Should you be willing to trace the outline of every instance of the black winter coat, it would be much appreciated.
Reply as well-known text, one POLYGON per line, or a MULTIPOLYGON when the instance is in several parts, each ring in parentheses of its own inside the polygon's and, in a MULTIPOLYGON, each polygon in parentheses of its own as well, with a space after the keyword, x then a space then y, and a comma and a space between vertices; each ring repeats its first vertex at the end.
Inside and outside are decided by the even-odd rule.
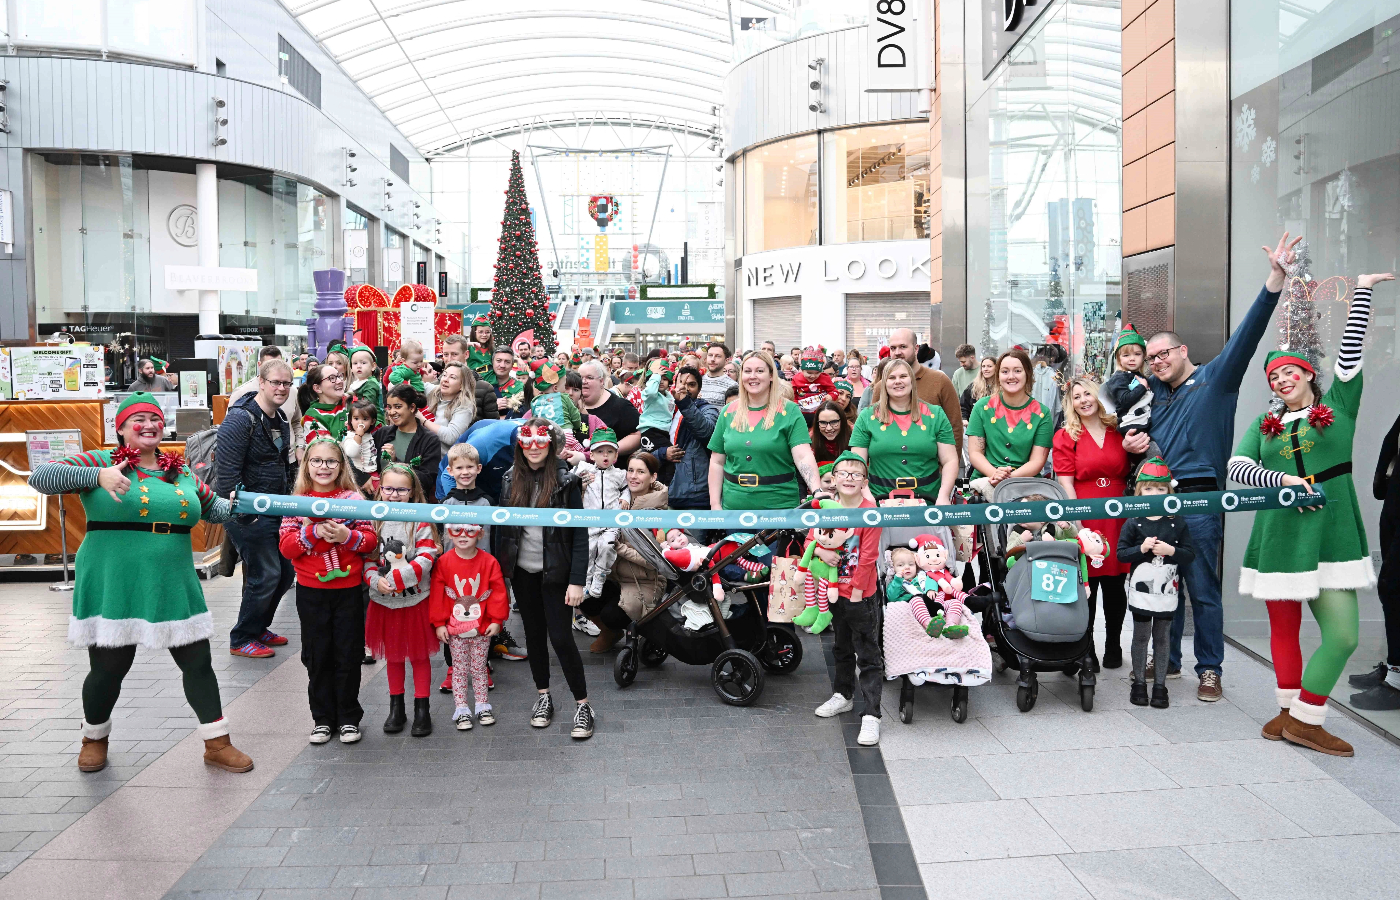
MULTIPOLYGON (((585 584, 588 566, 588 532, 586 528, 545 527, 544 532, 544 567, 542 571, 542 582, 554 584, 564 583, 581 586, 585 584)), ((516 568, 523 528, 519 526, 501 525, 492 527, 492 542, 495 556, 506 578, 512 577, 516 568)), ((564 509, 582 509, 582 493, 579 478, 560 460, 556 487, 545 508, 564 509)), ((513 468, 504 474, 501 485, 501 503, 508 503, 514 472, 513 468)))
MULTIPOLYGON (((421 425, 410 440, 403 462, 410 463, 422 486, 427 502, 436 502, 436 485, 439 472, 442 446, 437 436, 421 425)), ((398 429, 390 424, 377 429, 372 436, 381 473, 387 461, 383 453, 384 446, 389 446, 391 454, 398 429)))

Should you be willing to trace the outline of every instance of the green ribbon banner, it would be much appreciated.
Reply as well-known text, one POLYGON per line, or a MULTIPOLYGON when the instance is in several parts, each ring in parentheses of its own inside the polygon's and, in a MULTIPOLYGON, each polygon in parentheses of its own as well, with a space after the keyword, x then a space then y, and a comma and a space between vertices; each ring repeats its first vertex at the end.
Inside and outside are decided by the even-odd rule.
POLYGON ((1289 487, 1277 488, 1245 488, 1230 491, 1121 497, 1064 501, 1040 501, 939 506, 892 506, 858 509, 719 511, 657 511, 573 510, 399 503, 277 495, 238 491, 234 501, 234 514, 363 520, 559 527, 677 528, 746 531, 824 527, 915 527, 1134 518, 1167 515, 1208 515, 1325 505, 1326 498, 1320 486, 1315 494, 1289 487))

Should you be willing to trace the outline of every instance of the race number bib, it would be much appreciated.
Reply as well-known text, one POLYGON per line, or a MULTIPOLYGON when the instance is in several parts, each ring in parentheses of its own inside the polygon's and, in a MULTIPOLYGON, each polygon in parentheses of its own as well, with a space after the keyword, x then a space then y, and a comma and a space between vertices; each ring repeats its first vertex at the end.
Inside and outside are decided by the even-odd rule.
POLYGON ((1045 602, 1066 604, 1075 602, 1078 598, 1078 588, 1077 573, 1073 567, 1058 562, 1038 560, 1034 562, 1032 577, 1032 599, 1045 602))

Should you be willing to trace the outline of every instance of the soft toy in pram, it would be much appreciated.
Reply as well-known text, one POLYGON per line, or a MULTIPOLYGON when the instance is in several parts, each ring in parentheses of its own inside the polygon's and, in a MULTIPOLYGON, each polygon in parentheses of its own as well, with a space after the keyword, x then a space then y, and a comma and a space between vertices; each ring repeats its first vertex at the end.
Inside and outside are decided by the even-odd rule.
MULTIPOLYGON (((770 571, 771 551, 767 545, 756 541, 749 550, 724 567, 723 576, 732 581, 742 580, 747 583, 757 583, 768 579, 770 571)), ((732 554, 743 544, 754 536, 749 533, 734 533, 727 536, 710 548, 709 558, 715 560, 723 560, 732 554)))
POLYGON ((966 594, 957 585, 947 567, 948 550, 939 538, 930 534, 921 534, 910 541, 910 547, 915 553, 919 572, 917 585, 925 603, 915 603, 913 610, 916 617, 929 635, 956 639, 965 637, 969 630, 964 621, 966 594))
MULTIPOLYGON (((855 528, 812 528, 812 532, 799 565, 799 573, 803 579, 805 609, 793 620, 793 624, 808 629, 811 634, 819 634, 830 625, 832 618, 830 607, 839 598, 839 568, 845 545, 855 532, 855 528)), ((820 508, 831 508, 840 506, 837 501, 821 500, 820 508)))
MULTIPOLYGON (((703 566, 712 553, 712 548, 696 543, 683 530, 674 528, 666 531, 662 545, 662 556, 681 572, 694 572, 703 566)), ((724 591, 718 574, 714 572, 711 576, 712 593, 716 601, 723 601, 724 591)))
POLYGON ((1103 566, 1107 552, 1106 540, 1102 534, 1092 529, 1082 527, 1076 535, 1081 553, 1088 561, 1089 566, 1096 569, 1103 566))

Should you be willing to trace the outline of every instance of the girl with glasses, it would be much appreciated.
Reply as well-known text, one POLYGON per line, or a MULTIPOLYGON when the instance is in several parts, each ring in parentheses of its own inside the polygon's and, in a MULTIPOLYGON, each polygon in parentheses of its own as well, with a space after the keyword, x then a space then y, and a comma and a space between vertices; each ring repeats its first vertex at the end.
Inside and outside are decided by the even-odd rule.
MULTIPOLYGON (((431 659, 440 646, 429 617, 429 598, 432 566, 440 550, 435 526, 427 522, 382 521, 374 523, 379 542, 363 574, 369 601, 365 625, 365 643, 373 657, 386 660, 391 708, 383 726, 385 734, 401 733, 406 722, 405 697, 406 663, 412 661, 415 696, 412 736, 427 736, 432 730, 429 703, 431 684, 431 659)), ((381 472, 378 500, 393 504, 425 502, 423 490, 414 470, 402 462, 388 463, 381 472)))
POLYGON ((826 400, 819 405, 814 415, 810 434, 814 456, 819 466, 827 466, 848 449, 851 433, 851 427, 844 412, 835 401, 826 400))
MULTIPOLYGON (((296 570, 296 604, 302 631, 302 660, 309 673, 308 695, 314 726, 309 740, 313 744, 326 744, 337 730, 342 744, 358 743, 363 709, 358 700, 365 633, 362 578, 366 556, 376 547, 377 535, 371 523, 357 520, 284 517, 279 534, 279 549, 296 570)), ((293 490, 293 495, 337 500, 362 499, 338 442, 326 434, 311 438, 303 455, 293 490)))

